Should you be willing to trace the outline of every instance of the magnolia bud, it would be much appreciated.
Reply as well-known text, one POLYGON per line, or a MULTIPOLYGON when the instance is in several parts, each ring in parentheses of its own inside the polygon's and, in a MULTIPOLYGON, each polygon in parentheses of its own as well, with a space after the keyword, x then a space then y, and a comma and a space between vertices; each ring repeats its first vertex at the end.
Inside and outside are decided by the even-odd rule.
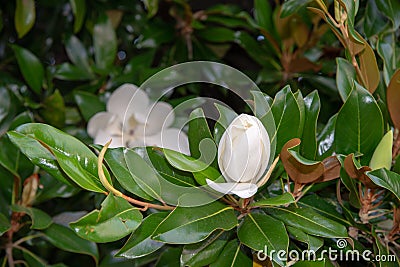
POLYGON ((219 167, 227 183, 216 183, 207 179, 208 185, 216 191, 226 194, 235 194, 242 198, 246 198, 250 197, 256 193, 258 188, 257 183, 262 177, 267 168, 270 156, 270 140, 267 131, 259 119, 253 116, 242 114, 234 119, 228 127, 221 138, 218 148, 218 161, 219 167))

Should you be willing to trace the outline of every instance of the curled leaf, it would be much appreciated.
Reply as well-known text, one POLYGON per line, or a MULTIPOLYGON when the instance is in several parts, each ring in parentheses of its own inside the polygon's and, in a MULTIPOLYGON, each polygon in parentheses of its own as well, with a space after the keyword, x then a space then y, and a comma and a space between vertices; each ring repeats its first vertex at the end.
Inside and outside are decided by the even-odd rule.
POLYGON ((362 182, 366 187, 371 188, 377 188, 377 187, 371 180, 367 175, 366 172, 370 171, 372 169, 368 166, 356 166, 356 164, 354 160, 354 154, 350 154, 345 158, 344 163, 344 167, 347 173, 351 178, 356 179, 362 182))
POLYGON ((295 150, 301 143, 300 139, 295 138, 288 141, 284 146, 281 152, 281 158, 285 169, 291 179, 297 184, 305 184, 315 182, 323 182, 335 179, 339 177, 340 169, 340 164, 336 157, 332 156, 327 158, 322 161, 313 161, 306 159, 298 154, 295 150))

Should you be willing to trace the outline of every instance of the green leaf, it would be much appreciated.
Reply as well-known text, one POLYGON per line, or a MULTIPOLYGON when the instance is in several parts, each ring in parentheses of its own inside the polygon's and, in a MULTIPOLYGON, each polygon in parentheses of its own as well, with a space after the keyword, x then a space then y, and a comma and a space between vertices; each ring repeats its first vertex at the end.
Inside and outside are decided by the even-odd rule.
POLYGON ((182 247, 180 246, 176 247, 168 247, 161 255, 158 259, 157 262, 154 267, 171 267, 180 266, 180 256, 182 251, 182 247))
POLYGON ((95 114, 106 110, 106 106, 105 103, 100 100, 96 95, 89 92, 83 91, 74 91, 74 96, 75 100, 84 119, 87 121, 95 114))
POLYGON ((1 236, 11 228, 11 224, 9 218, 8 218, 2 213, 0 213, 0 236, 1 236))
POLYGON ((277 139, 276 151, 280 152, 285 143, 293 138, 300 137, 300 135, 298 131, 300 126, 300 110, 296 100, 289 86, 285 86, 281 91, 279 91, 276 95, 271 108, 274 118, 276 126, 276 135, 273 139, 277 139))
POLYGON ((207 164, 211 165, 215 168, 219 167, 218 166, 217 161, 217 151, 216 146, 213 140, 213 137, 207 123, 207 121, 201 108, 199 108, 192 111, 189 117, 189 123, 188 136, 190 148, 191 156, 200 160, 207 164))
POLYGON ((312 261, 299 261, 292 265, 294 267, 324 267, 329 266, 331 265, 327 265, 325 258, 324 260, 312 261))
POLYGON ((302 231, 296 228, 289 226, 286 227, 291 236, 295 239, 299 241, 307 244, 307 250, 316 252, 318 249, 322 247, 324 243, 323 239, 309 235, 302 231))
POLYGON ((209 266, 212 267, 249 267, 253 266, 252 260, 241 250, 241 244, 236 240, 232 240, 226 245, 216 261, 209 266))
POLYGON ((335 133, 335 126, 336 122, 337 114, 334 114, 328 121, 323 129, 319 134, 317 138, 317 155, 316 159, 318 160, 322 160, 332 155, 334 151, 335 133))
POLYGON ((107 16, 103 15, 99 19, 95 25, 93 31, 93 38, 95 59, 96 65, 99 70, 105 71, 109 70, 113 63, 115 59, 117 52, 117 43, 116 34, 114 30, 110 21, 107 16))
POLYGON ((44 267, 49 266, 44 260, 29 250, 24 248, 18 248, 22 250, 23 256, 28 266, 33 267, 44 267))
POLYGON ((30 31, 34 24, 35 23, 36 15, 35 1, 33 0, 16 0, 16 7, 14 21, 15 27, 18 34, 18 38, 21 38, 30 31))
POLYGON ((40 187, 36 195, 35 200, 35 204, 39 204, 52 199, 57 198, 68 198, 77 194, 81 189, 76 186, 71 186, 56 179, 51 175, 43 171, 40 176, 40 187))
POLYGON ((336 153, 346 155, 357 152, 364 155, 361 160, 362 165, 368 164, 374 150, 380 141, 383 135, 383 118, 379 107, 373 96, 365 89, 359 86, 358 87, 356 82, 351 92, 351 93, 337 115, 335 130, 335 139, 336 153))
POLYGON ((314 194, 303 197, 297 204, 301 207, 305 207, 310 208, 324 216, 325 216, 330 219, 334 220, 342 224, 345 224, 349 226, 352 224, 344 218, 342 214, 341 214, 337 211, 339 208, 337 204, 336 207, 333 203, 329 202, 323 198, 322 198, 315 194, 314 194))
POLYGON ((70 227, 81 237, 88 240, 98 243, 112 242, 122 238, 134 231, 140 224, 142 219, 142 215, 139 210, 128 203, 128 201, 120 197, 116 197, 110 193, 102 204, 100 210, 95 210, 86 215, 75 222, 70 223, 70 227))
POLYGON ((228 241, 228 237, 230 236, 229 232, 219 231, 212 233, 206 240, 201 242, 184 246, 181 256, 181 262, 184 266, 188 266, 197 267, 207 266, 217 260, 220 254, 224 248, 228 241))
POLYGON ((59 91, 60 90, 56 90, 55 92, 44 100, 42 104, 42 108, 40 110, 40 115, 44 118, 47 123, 52 125, 58 128, 62 128, 64 126, 65 122, 65 107, 64 100, 62 96, 59 91))
POLYGON ((370 161, 369 166, 372 170, 380 169, 381 168, 385 168, 389 171, 391 169, 392 159, 393 134, 393 133, 392 129, 391 130, 387 132, 379 143, 374 152, 370 161))
POLYGON ((82 71, 82 69, 78 67, 67 62, 66 62, 57 66, 54 74, 54 77, 61 80, 72 81, 80 81, 89 80, 93 78, 93 75, 85 71, 82 71))
POLYGON ((320 111, 320 99, 317 91, 315 90, 304 98, 305 108, 305 118, 303 131, 302 136, 302 141, 300 145, 300 152, 305 158, 312 159, 316 159, 317 147, 316 131, 317 125, 318 116, 320 111))
POLYGON ((272 13, 273 11, 271 6, 269 2, 268 1, 258 0, 254 0, 254 17, 256 21, 259 26, 267 31, 267 32, 272 33, 272 32, 274 28, 272 17, 272 13))
POLYGON ((238 115, 238 114, 231 109, 225 106, 219 104, 215 104, 216 107, 219 113, 219 117, 214 127, 214 136, 215 142, 218 146, 221 138, 223 134, 229 125, 238 115))
POLYGON ((218 229, 229 230, 235 227, 238 223, 232 207, 228 207, 218 202, 213 202, 207 205, 194 207, 178 207, 173 210, 157 228, 154 233, 153 238, 154 240, 174 244, 189 244, 198 242, 204 240, 213 232, 218 229))
MULTIPOLYGON (((249 213, 246 217, 244 221, 240 226, 238 230, 238 237, 241 242, 255 251, 266 251, 269 256, 272 250, 277 251, 283 250, 287 252, 289 243, 289 238, 284 225, 281 221, 275 219, 265 214, 251 214, 249 213)), ((282 266, 286 264, 280 259, 275 252, 272 257, 275 262, 282 266)))
POLYGON ((281 208, 275 207, 267 210, 269 214, 285 223, 285 224, 293 227, 303 231, 306 233, 322 237, 330 238, 347 237, 347 231, 346 227, 330 219, 326 218, 313 210, 308 208, 295 208, 291 207, 287 208, 281 208))
POLYGON ((307 6, 313 0, 287 0, 282 4, 280 17, 283 18, 287 17, 291 15, 295 14, 301 9, 307 6))
POLYGON ((357 42, 361 44, 363 43, 363 41, 359 36, 355 29, 355 18, 358 11, 358 1, 356 2, 353 0, 340 0, 345 6, 345 8, 347 12, 347 26, 350 36, 350 38, 357 42))
POLYGON ((383 14, 387 16, 392 22, 393 24, 393 29, 398 29, 400 26, 400 2, 396 0, 377 0, 376 2, 377 6, 383 14))
POLYGON ((121 249, 117 252, 116 256, 121 257, 132 259, 139 258, 150 254, 156 251, 162 247, 164 243, 153 240, 151 238, 155 230, 160 223, 164 220, 168 213, 164 212, 159 212, 151 214, 144 219, 142 223, 136 231, 130 236, 128 240, 121 249))
POLYGON ((354 85, 354 81, 356 81, 356 73, 355 69, 351 63, 347 60, 339 57, 336 60, 337 66, 336 83, 339 93, 340 97, 344 103, 350 94, 354 85))
MULTIPOLYGON (((91 191, 104 193, 105 191, 98 177, 97 171, 97 157, 92 151, 77 139, 49 125, 37 123, 30 123, 19 126, 16 131, 40 142, 42 146, 43 146, 53 154, 62 170, 77 184, 84 189, 91 191)), ((105 168, 103 168, 106 176, 110 181, 109 174, 105 168)))
POLYGON ((400 175, 394 172, 388 170, 384 168, 383 168, 375 170, 366 173, 369 178, 377 185, 382 187, 390 191, 400 200, 400 175))
POLYGON ((75 17, 74 22, 73 28, 75 33, 79 32, 83 24, 86 11, 86 0, 70 0, 71 7, 75 17))
POLYGON ((147 10, 148 14, 148 18, 152 18, 157 12, 158 10, 159 0, 145 0, 143 1, 147 10))
POLYGON ((35 93, 40 95, 44 78, 44 70, 43 66, 37 57, 33 53, 26 49, 12 44, 12 48, 16 57, 20 70, 26 82, 35 93))
POLYGON ((38 140, 34 139, 27 135, 15 131, 11 131, 7 133, 7 134, 10 139, 31 162, 44 170, 60 181, 68 185, 73 185, 65 176, 57 162, 57 161, 53 154, 41 144, 38 140))
POLYGON ((99 253, 97 247, 95 243, 83 239, 78 236, 70 229, 61 225, 53 223, 51 226, 44 231, 45 237, 51 244, 58 248, 69 252, 83 254, 91 256, 93 258, 97 265, 99 257, 99 253))
MULTIPOLYGON (((118 181, 124 189, 135 195, 148 200, 153 200, 153 197, 146 193, 147 191, 151 192, 154 191, 149 189, 147 190, 141 188, 145 185, 145 180, 142 186, 140 186, 137 181, 142 178, 134 176, 134 173, 130 171, 126 162, 126 157, 130 155, 135 152, 131 152, 128 154, 124 148, 111 148, 106 150, 105 156, 105 160, 107 164, 118 181)), ((142 159, 138 159, 138 164, 145 164, 142 159)), ((147 183, 151 182, 154 179, 150 179, 147 183)), ((158 184, 155 188, 159 188, 158 184)), ((153 178, 153 175, 149 176, 153 178)), ((150 173, 145 176, 147 177, 150 173)), ((135 162, 134 160, 131 162, 135 162)), ((157 194, 154 196, 158 196, 157 194)), ((134 158, 137 159, 137 157, 134 158)))
MULTIPOLYGON (((65 44, 65 48, 68 56, 72 63, 81 70, 86 72, 86 76, 88 76, 92 75, 92 78, 93 77, 91 69, 88 61, 88 57, 86 49, 82 43, 75 35, 71 35, 66 39, 65 44)), ((84 2, 86 1, 82 1, 80 2, 84 2)))
POLYGON ((216 180, 221 177, 222 178, 221 174, 214 168, 208 164, 198 159, 193 158, 172 150, 167 149, 163 149, 165 157, 171 165, 179 170, 191 172, 195 174, 195 178, 198 183, 205 186, 206 182, 205 179, 207 178, 211 180, 216 180))
POLYGON ((367 3, 364 18, 364 31, 366 35, 366 37, 370 38, 374 35, 379 35, 379 33, 383 32, 384 29, 387 23, 383 15, 379 10, 378 8, 375 0, 369 0, 367 3))
POLYGON ((227 28, 221 27, 207 27, 207 28, 200 30, 196 31, 196 36, 209 42, 218 43, 229 43, 234 41, 235 39, 235 32, 232 30, 227 28))
POLYGON ((52 219, 48 214, 43 211, 36 208, 23 206, 14 204, 13 206, 12 204, 12 211, 17 212, 25 213, 31 218, 32 222, 31 229, 45 229, 49 227, 52 223, 52 219))
POLYGON ((287 192, 283 193, 285 194, 280 195, 270 198, 263 199, 255 202, 254 203, 250 205, 253 206, 258 207, 261 206, 277 206, 286 205, 292 203, 294 203, 295 200, 292 194, 287 192))

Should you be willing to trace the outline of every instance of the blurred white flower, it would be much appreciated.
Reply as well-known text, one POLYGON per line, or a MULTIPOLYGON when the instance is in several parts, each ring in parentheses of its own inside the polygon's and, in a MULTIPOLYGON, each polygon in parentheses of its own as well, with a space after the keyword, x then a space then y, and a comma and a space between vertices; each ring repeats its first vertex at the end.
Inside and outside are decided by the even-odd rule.
POLYGON ((235 194, 242 198, 248 198, 254 195, 258 189, 265 181, 262 181, 263 175, 267 168, 270 157, 270 140, 267 131, 259 119, 253 116, 241 114, 232 121, 222 136, 218 148, 218 164, 226 183, 217 183, 207 179, 206 182, 212 189, 225 194, 235 194))
POLYGON ((175 118, 173 110, 171 105, 165 102, 161 102, 151 103, 146 93, 133 84, 123 84, 112 93, 107 103, 107 112, 101 112, 96 114, 89 120, 87 128, 88 134, 94 139, 94 143, 103 145, 112 138, 111 147, 127 147, 150 146, 156 146, 171 149, 189 155, 189 145, 187 135, 179 129, 174 128, 170 128, 175 118))

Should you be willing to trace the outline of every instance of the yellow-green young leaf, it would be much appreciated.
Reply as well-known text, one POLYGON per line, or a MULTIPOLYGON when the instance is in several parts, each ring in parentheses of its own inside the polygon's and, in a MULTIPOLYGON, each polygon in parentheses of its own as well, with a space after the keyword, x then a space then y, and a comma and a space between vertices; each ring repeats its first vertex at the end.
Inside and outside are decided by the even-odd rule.
POLYGON ((398 106, 400 99, 400 69, 398 69, 392 77, 388 86, 387 91, 387 102, 388 108, 393 124, 395 128, 400 129, 400 110, 398 106))
POLYGON ((86 0, 70 0, 71 7, 75 17, 74 20, 74 33, 78 33, 81 28, 82 27, 86 11, 86 0))
POLYGON ((390 171, 392 159, 393 134, 392 130, 389 130, 384 136, 376 148, 371 159, 369 166, 372 170, 375 170, 381 168, 385 168, 390 171))
POLYGON ((34 0, 16 0, 16 5, 15 16, 14 21, 16 30, 18 34, 18 37, 21 38, 33 27, 35 20, 36 15, 35 4, 34 0))

